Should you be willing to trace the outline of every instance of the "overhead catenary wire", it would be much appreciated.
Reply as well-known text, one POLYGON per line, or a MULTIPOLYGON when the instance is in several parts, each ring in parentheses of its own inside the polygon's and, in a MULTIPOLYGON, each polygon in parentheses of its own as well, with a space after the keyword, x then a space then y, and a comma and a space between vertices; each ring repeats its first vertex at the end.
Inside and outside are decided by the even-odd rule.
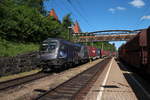
MULTIPOLYGON (((59 6, 61 9, 61 11, 64 11, 62 9, 65 9, 66 11, 70 11, 69 12, 72 16, 74 19, 74 20, 83 21, 83 24, 84 22, 87 26, 87 23, 90 28, 91 28, 91 27, 86 19, 85 20, 79 11, 78 13, 78 10, 76 8, 72 7, 73 6, 67 3, 65 3, 63 2, 65 0, 61 0, 63 1, 60 0, 58 1, 61 1, 61 3, 63 3, 63 6, 59 5, 59 6), (79 19, 75 19, 78 18, 79 16, 84 20, 79 19), (72 9, 68 8, 70 6, 72 9), (69 6, 65 6, 68 4, 69 6), (73 9, 74 11, 71 10, 73 9), (76 13, 78 14, 75 14, 76 13)), ((51 6, 54 7, 54 0, 51 0, 51 6), (52 1, 53 1, 53 2, 52 3, 52 1)), ((58 6, 58 2, 57 3, 56 0, 55 0, 55 4, 56 2, 57 4, 58 6)), ((67 0, 67 2, 68 2, 68 1, 67 0)), ((59 10, 59 12, 60 12, 60 11, 59 10)))
MULTIPOLYGON (((55 0, 56 5, 59 5, 60 8, 62 9, 64 8, 60 6, 59 3, 57 3, 57 0, 55 0)), ((63 15, 63 10, 59 10, 60 9, 56 10, 60 13, 58 14, 62 13, 63 15)))
POLYGON ((68 8, 69 7, 64 5, 66 5, 63 1, 65 0, 60 0, 63 4, 64 6, 63 7, 67 10, 65 11, 69 11, 69 15, 70 13, 74 19, 77 17, 72 11, 72 10, 68 8))
POLYGON ((86 18, 86 17, 83 16, 78 9, 74 6, 70 0, 67 0, 70 5, 74 10, 75 11, 79 14, 79 15, 84 21, 85 22, 86 22, 90 29, 91 28, 93 27, 91 26, 86 18))
MULTIPOLYGON (((81 8, 80 11, 82 11, 83 15, 87 16, 85 18, 89 19, 88 15, 87 15, 86 11, 82 5, 81 4, 79 0, 76 0, 76 1, 81 8)), ((94 29, 93 25, 90 24, 90 26, 94 29)), ((79 7, 78 6, 78 8, 79 8, 79 7)))
POLYGON ((67 6, 65 6, 66 4, 63 2, 64 0, 59 0, 61 2, 61 4, 63 4, 63 6, 59 4, 58 4, 58 2, 56 2, 57 0, 55 0, 55 3, 54 0, 51 0, 51 1, 50 3, 52 8, 54 8, 54 6, 56 6, 56 5, 59 6, 60 9, 61 9, 61 11, 59 9, 57 10, 59 13, 61 12, 62 13, 63 11, 69 11, 70 14, 72 15, 73 18, 75 19, 76 18, 76 15, 74 13, 72 13, 71 9, 68 8, 67 6), (57 4, 55 5, 55 4, 57 4))
MULTIPOLYGON (((93 30, 94 29, 92 25, 90 25, 90 24, 86 18, 86 17, 83 16, 83 13, 86 11, 83 11, 83 7, 81 11, 81 9, 79 10, 74 6, 70 0, 67 0, 68 2, 72 7, 80 16, 83 20, 84 18, 84 20, 87 24, 89 27, 90 28, 93 30), (82 14, 79 12, 82 11, 82 14)), ((79 6, 82 7, 80 3, 81 2, 79 2, 76 0, 77 1, 79 6)), ((92 40, 92 44, 93 46, 93 42, 92 40)), ((78 6, 78 8, 79 8, 79 7, 78 6)), ((87 16, 87 15, 86 14, 86 16, 87 16)), ((86 35, 87 35, 87 34, 86 33, 86 35)), ((87 41, 86 40, 86 42, 87 42, 87 41)), ((87 46, 87 43, 86 44, 87 46)))

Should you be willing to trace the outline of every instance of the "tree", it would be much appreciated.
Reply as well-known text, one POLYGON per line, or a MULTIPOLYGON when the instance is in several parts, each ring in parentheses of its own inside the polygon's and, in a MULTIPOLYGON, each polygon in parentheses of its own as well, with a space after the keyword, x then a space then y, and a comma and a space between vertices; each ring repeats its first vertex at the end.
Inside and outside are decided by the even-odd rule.
POLYGON ((4 0, 3 3, 0 4, 0 13, 3 15, 0 15, 0 36, 8 40, 20 42, 39 42, 49 37, 56 37, 62 33, 63 29, 62 30, 62 26, 59 22, 52 20, 51 16, 50 18, 42 15, 37 9, 29 7, 30 6, 24 5, 16 5, 14 1, 12 0, 4 0))
POLYGON ((63 19, 62 24, 65 29, 66 29, 71 26, 72 26, 73 23, 71 18, 69 17, 72 15, 68 14, 67 15, 63 17, 63 19))
POLYGON ((69 17, 72 15, 68 14, 67 15, 63 17, 62 26, 64 30, 62 34, 61 33, 61 37, 67 40, 68 40, 69 31, 69 27, 71 27, 73 23, 72 19, 69 17))
POLYGON ((34 8, 38 10, 41 14, 45 15, 46 13, 45 9, 44 8, 44 1, 47 1, 45 0, 12 0, 14 1, 18 4, 20 5, 20 4, 28 6, 32 8, 34 8))

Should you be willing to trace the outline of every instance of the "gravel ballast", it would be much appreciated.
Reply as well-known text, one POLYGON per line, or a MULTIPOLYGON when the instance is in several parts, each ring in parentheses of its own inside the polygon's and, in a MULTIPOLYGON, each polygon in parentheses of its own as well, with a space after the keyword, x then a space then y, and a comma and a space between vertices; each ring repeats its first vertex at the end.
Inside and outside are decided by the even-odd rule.
POLYGON ((77 67, 69 69, 59 73, 54 73, 51 75, 38 80, 32 82, 27 84, 22 85, 13 89, 1 92, 0 93, 0 100, 31 100, 35 98, 46 91, 54 88, 60 84, 66 81, 80 73, 93 66, 101 61, 103 59, 99 59, 94 61, 93 61, 77 67))

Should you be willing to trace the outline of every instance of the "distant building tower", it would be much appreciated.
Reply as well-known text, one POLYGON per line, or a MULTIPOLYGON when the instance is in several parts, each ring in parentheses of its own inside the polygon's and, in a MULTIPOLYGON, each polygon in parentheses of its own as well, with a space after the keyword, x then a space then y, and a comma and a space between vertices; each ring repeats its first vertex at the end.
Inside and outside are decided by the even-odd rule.
POLYGON ((80 27, 77 21, 74 23, 73 29, 74 33, 80 33, 81 31, 80 27))
POLYGON ((55 20, 58 20, 58 16, 56 14, 54 9, 52 9, 49 14, 49 16, 53 16, 55 20))

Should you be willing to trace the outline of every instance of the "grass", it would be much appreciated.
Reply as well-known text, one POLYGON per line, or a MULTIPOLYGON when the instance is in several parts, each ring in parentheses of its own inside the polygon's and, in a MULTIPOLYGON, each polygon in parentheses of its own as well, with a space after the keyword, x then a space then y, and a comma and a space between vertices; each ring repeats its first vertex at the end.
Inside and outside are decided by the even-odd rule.
POLYGON ((41 71, 41 69, 37 69, 27 72, 25 72, 17 74, 6 76, 0 77, 0 82, 4 82, 5 81, 14 79, 23 77, 29 75, 31 75, 37 73, 41 71))
POLYGON ((37 51, 39 49, 39 45, 37 44, 29 43, 27 44, 19 43, 8 41, 5 40, 0 38, 0 56, 16 56, 17 54, 28 53, 26 52, 37 51))

